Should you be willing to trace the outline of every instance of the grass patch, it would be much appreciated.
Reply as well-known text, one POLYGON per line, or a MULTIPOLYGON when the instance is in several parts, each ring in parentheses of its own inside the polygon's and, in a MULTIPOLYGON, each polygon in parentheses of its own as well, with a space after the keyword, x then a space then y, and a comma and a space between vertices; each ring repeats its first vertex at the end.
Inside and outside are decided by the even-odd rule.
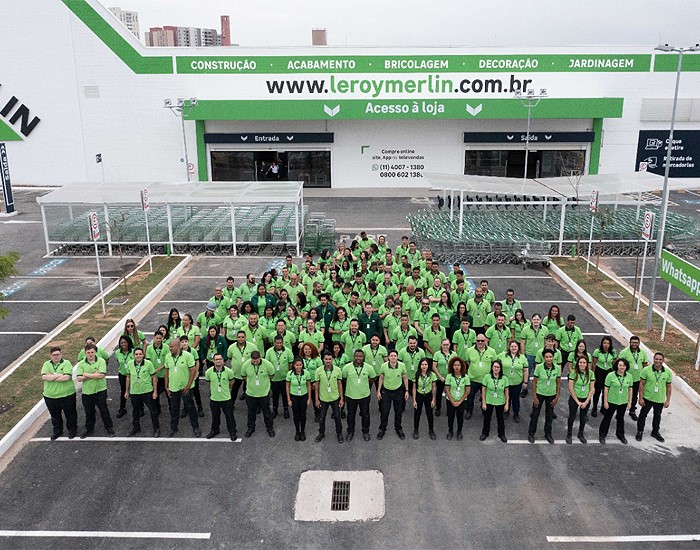
POLYGON ((552 261, 573 280, 587 292, 615 318, 633 333, 639 335, 643 342, 653 350, 663 352, 668 365, 696 391, 700 392, 700 372, 694 370, 695 358, 695 342, 667 323, 664 342, 660 341, 662 317, 654 312, 651 329, 648 334, 646 330, 647 308, 641 303, 639 314, 635 314, 635 300, 626 290, 604 274, 596 271, 594 267, 587 273, 585 272, 586 262, 583 258, 557 258, 552 261), (611 300, 604 297, 601 293, 618 291, 624 297, 620 300, 611 300))
MULTIPOLYGON (((9 411, 0 415, 0 437, 2 437, 42 398, 43 386, 40 376, 41 367, 49 356, 49 347, 56 345, 61 346, 64 357, 75 363, 78 353, 83 346, 85 337, 93 335, 98 341, 180 263, 184 261, 184 257, 153 257, 153 273, 149 273, 148 262, 128 279, 129 299, 126 304, 119 306, 107 305, 106 316, 103 316, 100 300, 58 334, 43 349, 39 350, 0 384, 0 406, 7 404, 13 405, 9 411)), ((106 302, 115 297, 123 295, 123 282, 105 296, 106 302)))

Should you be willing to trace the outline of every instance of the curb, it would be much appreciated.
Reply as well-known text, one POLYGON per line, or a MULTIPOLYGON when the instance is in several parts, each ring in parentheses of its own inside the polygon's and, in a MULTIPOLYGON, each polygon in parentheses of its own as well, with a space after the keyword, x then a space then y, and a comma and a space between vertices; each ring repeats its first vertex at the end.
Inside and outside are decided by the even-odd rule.
MULTIPOLYGON (((605 319, 605 324, 610 326, 627 340, 632 336, 632 332, 610 314, 607 310, 557 266, 552 262, 548 268, 563 281, 577 296, 582 301, 590 307, 603 319, 605 319)), ((700 395, 668 366, 666 366, 673 374, 673 385, 697 407, 700 408, 700 395)), ((642 342, 640 346, 646 353, 653 357, 654 351, 642 342)))
MULTIPOLYGON (((144 312, 154 298, 168 286, 175 278, 179 276, 192 259, 192 255, 187 255, 181 262, 116 324, 97 344, 102 347, 106 343, 113 341, 119 332, 124 321, 128 318, 136 318, 144 312)), ((0 458, 4 456, 21 437, 46 410, 45 403, 42 398, 0 441, 0 458)), ((3 379, 13 372, 19 364, 33 355, 43 347, 62 330, 101 299, 98 295, 57 327, 19 359, 15 363, 11 371, 4 375, 3 379)), ((136 269, 127 275, 127 278, 140 269, 149 259, 145 258, 136 269)), ((117 286, 122 279, 112 285, 117 286)))

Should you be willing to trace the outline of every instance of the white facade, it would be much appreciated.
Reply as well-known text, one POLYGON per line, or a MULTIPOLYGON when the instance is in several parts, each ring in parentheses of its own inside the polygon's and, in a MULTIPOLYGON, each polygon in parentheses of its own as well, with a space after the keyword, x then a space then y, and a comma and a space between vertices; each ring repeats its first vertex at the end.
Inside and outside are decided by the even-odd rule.
MULTIPOLYGON (((522 150, 523 143, 464 143, 464 132, 525 132, 527 111, 508 91, 497 94, 476 91, 461 94, 452 89, 429 89, 428 78, 459 81, 531 80, 533 89, 547 88, 549 98, 533 109, 532 132, 581 132, 597 130, 597 143, 531 144, 531 151, 555 148, 585 151, 587 171, 593 162, 600 173, 635 171, 639 131, 668 129, 675 73, 654 71, 655 55, 651 48, 532 48, 522 52, 509 49, 370 48, 214 49, 146 48, 124 28, 114 24, 114 32, 122 41, 116 52, 81 19, 82 10, 93 9, 108 21, 114 20, 97 0, 71 2, 71 10, 60 0, 9 3, 2 12, 3 54, 0 58, 0 112, 13 95, 31 111, 27 119, 41 118, 27 137, 20 134, 21 121, 9 122, 16 108, 0 118, 0 136, 9 129, 23 139, 7 142, 10 167, 15 184, 60 184, 76 181, 101 181, 103 168, 95 163, 95 154, 102 153, 106 181, 172 181, 185 179, 181 121, 163 106, 163 99, 198 98, 199 104, 185 124, 193 180, 211 176, 210 151, 295 150, 330 151, 332 187, 425 185, 419 175, 383 177, 382 151, 413 151, 414 158, 402 164, 423 166, 406 172, 464 173, 465 150, 522 150), (209 144, 203 147, 200 133, 334 133, 333 143, 293 145, 209 144), (634 59, 634 70, 618 71, 607 62, 607 67, 564 68, 557 73, 542 68, 547 56, 598 59, 605 54, 616 60, 634 59), (270 82, 303 81, 324 80, 325 91, 270 92, 270 82), (22 29, 33 20, 46 40, 32 41, 22 29), (380 110, 414 106, 421 113, 393 115, 380 110), (444 69, 429 66, 426 60, 450 59, 444 69), (328 68, 312 64, 320 59, 337 60, 337 66, 328 68), (460 55, 477 70, 458 70, 460 55), (495 66, 511 58, 521 61, 510 69, 495 66), (562 116, 540 117, 555 105, 562 116), (539 59, 539 67, 525 66, 524 59, 539 59), (227 65, 211 65, 211 58, 226 59, 227 65), (619 99, 623 103, 619 114, 611 106, 619 99), (430 107, 447 113, 425 114, 430 107), (269 72, 272 65, 282 67, 278 72, 269 72), (413 88, 421 80, 422 94, 413 88), (368 72, 357 72, 364 62, 368 72), (385 86, 375 98, 376 87, 385 86)), ((682 75, 677 130, 700 131, 700 65, 695 58, 682 75)))

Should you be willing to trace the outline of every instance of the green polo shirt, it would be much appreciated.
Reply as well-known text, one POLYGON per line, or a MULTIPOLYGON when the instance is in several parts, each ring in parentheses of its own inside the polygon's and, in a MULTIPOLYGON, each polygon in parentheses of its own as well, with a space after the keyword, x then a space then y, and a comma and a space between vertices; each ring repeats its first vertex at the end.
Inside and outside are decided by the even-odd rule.
POLYGON ((244 327, 246 323, 245 319, 240 316, 234 319, 228 314, 222 321, 222 325, 225 330, 225 337, 231 341, 235 341, 237 332, 243 327, 244 327))
POLYGON ((308 332, 308 330, 303 330, 299 335, 298 343, 312 343, 319 350, 322 343, 323 344, 325 339, 324 335, 318 328, 312 333, 308 332))
POLYGON ((248 360, 250 359, 252 352, 257 350, 256 346, 250 342, 246 342, 242 349, 239 347, 238 342, 228 348, 227 356, 230 361, 231 368, 234 373, 234 377, 238 379, 243 379, 241 372, 242 365, 248 360))
POLYGON ((654 403, 665 403, 667 394, 667 385, 672 384, 672 375, 670 370, 664 366, 661 371, 656 371, 652 365, 643 368, 639 377, 645 381, 645 386, 643 394, 643 398, 648 401, 654 403))
POLYGON ((407 376, 409 380, 413 380, 415 378, 420 360, 426 356, 424 351, 420 348, 416 347, 415 351, 411 352, 408 347, 401 349, 398 353, 398 359, 405 367, 407 376))
POLYGON ((561 367, 553 363, 553 368, 547 369, 544 364, 539 364, 535 367, 533 375, 537 380, 537 395, 546 396, 554 396, 557 392, 557 381, 561 375, 561 367))
POLYGON ((219 372, 215 367, 211 367, 206 370, 204 377, 210 384, 210 397, 211 401, 220 402, 225 402, 231 400, 230 382, 234 380, 234 374, 232 369, 224 366, 219 372))
MULTIPOLYGON (((176 391, 180 391, 186 387, 190 374, 190 368, 195 367, 195 361, 193 355, 186 351, 181 351, 177 358, 174 358, 170 352, 166 355, 165 366, 168 371, 168 375, 169 379, 168 388, 171 392, 176 391)), ((190 387, 194 387, 195 381, 194 379, 190 387)))
POLYGON ((499 330, 495 324, 486 330, 485 335, 489 340, 488 346, 492 348, 498 355, 507 351, 508 343, 511 336, 511 331, 504 325, 503 329, 499 330))
POLYGON ((472 297, 467 303, 467 313, 472 317, 472 326, 476 328, 482 328, 486 323, 487 317, 491 310, 491 303, 483 298, 480 302, 476 302, 472 297))
POLYGON ((51 360, 46 361, 43 365, 41 371, 41 375, 48 374, 58 374, 71 376, 71 378, 65 382, 47 381, 43 381, 43 395, 48 398, 57 399, 72 395, 76 393, 74 382, 72 378, 73 370, 72 364, 66 359, 62 359, 62 361, 55 366, 51 360))
POLYGON ((448 364, 451 359, 457 355, 453 351, 446 354, 439 350, 432 357, 433 361, 433 365, 437 366, 438 371, 443 378, 447 376, 448 372, 448 364))
POLYGON ((389 333, 391 341, 395 343, 395 348, 398 352, 408 347, 408 340, 409 336, 415 336, 417 339, 417 332, 415 328, 410 326, 404 331, 399 324, 399 326, 395 327, 393 331, 389 333))
POLYGON ((628 361, 630 367, 628 371, 632 376, 634 382, 638 382, 640 379, 641 371, 645 368, 644 364, 648 362, 648 357, 645 351, 640 348, 634 352, 628 347, 627 347, 620 351, 618 358, 625 359, 628 361))
POLYGON ((482 383, 486 390, 486 397, 485 401, 487 405, 501 406, 506 404, 506 397, 505 393, 510 384, 509 380, 507 376, 502 376, 496 380, 490 373, 483 378, 482 383))
POLYGON ((124 376, 128 375, 128 369, 127 367, 128 361, 133 359, 133 350, 125 354, 118 348, 114 353, 116 359, 118 364, 118 373, 124 376))
POLYGON ((379 370, 380 366, 385 360, 388 354, 387 350, 384 346, 380 345, 374 350, 369 343, 362 347, 365 355, 365 362, 372 366, 375 370, 379 370))
POLYGON ((286 380, 286 375, 292 362, 293 362, 294 356, 291 350, 287 348, 283 348, 280 352, 273 348, 269 348, 265 355, 265 359, 273 365, 275 372, 273 377, 273 381, 277 382, 286 380))
POLYGON ((342 372, 340 368, 332 366, 330 370, 326 370, 324 366, 317 368, 313 379, 318 383, 318 397, 321 402, 332 402, 338 400, 340 397, 338 382, 342 380, 342 372))
POLYGON ((185 331, 184 327, 181 325, 177 330, 176 337, 187 336, 189 341, 190 345, 194 346, 196 336, 201 336, 200 330, 196 325, 192 325, 189 330, 185 331))
POLYGON ((271 378, 275 372, 273 365, 265 359, 261 359, 260 365, 253 365, 249 358, 243 365, 241 369, 241 374, 246 381, 246 395, 257 398, 269 395, 271 384, 271 378))
POLYGON ((347 363, 342 369, 342 377, 346 380, 345 393, 346 397, 353 399, 362 399, 370 396, 370 380, 377 377, 377 369, 373 368, 372 365, 365 362, 359 369, 352 363, 347 363))
POLYGON ((432 324, 432 315, 437 312, 430 306, 427 311, 423 311, 422 305, 419 309, 415 309, 411 314, 410 312, 411 318, 410 316, 411 321, 418 324, 418 326, 424 333, 431 328, 432 324))
POLYGON ((519 344, 524 337, 522 332, 527 328, 531 326, 530 322, 526 320, 523 324, 519 323, 514 320, 510 323, 510 327, 513 333, 513 337, 519 344))
POLYGON ((322 361, 320 357, 314 358, 302 358, 305 372, 307 372, 307 376, 309 381, 313 383, 315 380, 315 374, 317 369, 323 367, 322 361))
POLYGON ((286 380, 289 384, 290 395, 303 396, 308 394, 307 382, 309 381, 308 374, 303 368, 301 374, 296 374, 295 370, 289 370, 286 375, 286 380))
POLYGON ((455 332, 452 337, 452 342, 456 347, 455 351, 459 357, 466 361, 467 359, 467 350, 471 347, 475 345, 476 337, 476 332, 470 328, 467 333, 464 333, 461 328, 455 332))
POLYGON ((608 389, 608 401, 610 404, 619 405, 627 404, 629 400, 629 391, 634 382, 632 376, 629 372, 622 376, 618 376, 614 371, 607 374, 605 381, 605 385, 608 389))
POLYGON ((402 381, 403 377, 406 373, 405 365, 402 362, 398 361, 396 367, 392 368, 390 367, 388 362, 383 364, 380 368, 379 373, 383 378, 382 386, 388 390, 395 390, 401 387, 403 383, 402 381))
MULTIPOLYGON (((553 363, 559 366, 563 365, 563 357, 561 351, 558 349, 553 350, 553 363)), ((538 350, 535 356, 535 363, 537 364, 544 363, 543 357, 544 349, 545 348, 538 350)))
POLYGON ((433 383, 437 381, 437 376, 433 371, 428 371, 428 374, 426 376, 418 375, 415 380, 416 384, 416 392, 424 395, 432 392, 433 383))
MULTIPOLYGON (((76 375, 80 376, 84 374, 92 374, 98 372, 106 375, 107 369, 104 359, 97 357, 95 362, 91 363, 86 359, 78 362, 76 366, 76 375)), ((102 391, 106 391, 107 387, 107 382, 105 377, 97 379, 87 379, 82 382, 82 393, 85 395, 92 395, 102 391)))
POLYGON ((604 353, 598 347, 593 353, 593 358, 597 359, 596 368, 607 371, 611 371, 613 367, 613 362, 616 356, 614 352, 610 352, 604 353))
POLYGON ((572 370, 569 374, 569 382, 573 381, 574 387, 574 393, 579 400, 586 400, 591 389, 591 383, 595 381, 595 379, 591 370, 586 376, 577 371, 572 370))
POLYGON ((463 375, 459 377, 456 377, 452 374, 448 374, 445 378, 445 387, 450 389, 451 396, 454 401, 459 401, 464 396, 466 389, 470 387, 471 381, 469 375, 463 375))
POLYGON ((534 329, 531 325, 521 330, 521 339, 525 341, 525 354, 529 356, 536 356, 538 351, 542 350, 544 347, 544 341, 549 331, 548 331, 547 327, 542 326, 538 329, 534 329))
MULTIPOLYGON (((109 354, 103 349, 98 347, 97 350, 96 357, 101 358, 107 363, 109 359, 109 354)), ((85 351, 84 349, 81 349, 78 355, 78 361, 82 361, 86 358, 85 351)))
MULTIPOLYGON (((285 330, 285 332, 281 335, 283 339, 283 347, 287 348, 291 350, 297 342, 297 337, 293 332, 289 330, 285 330)), ((270 345, 274 345, 274 339, 279 333, 274 329, 270 331, 268 331, 268 341, 270 345)))
POLYGON ((133 395, 139 395, 151 393, 153 392, 153 386, 152 377, 155 373, 155 369, 152 362, 148 359, 144 359, 141 365, 136 366, 133 360, 129 361, 128 366, 128 375, 130 378, 130 384, 129 393, 133 395))
POLYGON ((354 335, 349 332, 342 333, 341 342, 344 348, 344 357, 346 358, 346 362, 352 362, 354 358, 354 352, 362 349, 366 342, 366 336, 360 331, 354 335))
POLYGON ((497 355, 493 349, 487 346, 484 349, 481 353, 477 349, 475 345, 467 350, 468 373, 467 373, 471 380, 480 381, 490 372, 492 363, 497 357, 497 355))
POLYGON ((528 368, 528 363, 527 359, 524 355, 519 353, 514 357, 508 353, 501 353, 498 357, 502 364, 503 372, 508 378, 510 385, 515 386, 524 382, 524 370, 528 368))
MULTIPOLYGON (((152 363, 156 372, 156 376, 159 378, 165 378, 165 359, 169 352, 169 347, 164 344, 163 343, 159 349, 154 348, 153 342, 147 346, 145 358, 152 363)), ((133 353, 131 358, 133 360, 133 353)))
POLYGON ((502 307, 503 311, 506 315, 506 319, 507 325, 515 317, 515 313, 518 309, 522 309, 520 301, 516 299, 514 301, 512 304, 508 304, 505 298, 502 302, 502 307))
POLYGON ((557 330, 556 337, 559 342, 559 346, 565 356, 569 356, 567 355, 574 350, 577 342, 583 338, 582 333, 579 327, 575 326, 570 330, 565 326, 557 330))
POLYGON ((424 344, 428 344, 433 352, 434 353, 440 349, 442 341, 446 338, 446 332, 444 328, 440 326, 437 331, 432 328, 432 326, 425 330, 423 336, 424 344))
POLYGON ((246 342, 252 343, 262 355, 264 355, 265 343, 268 337, 267 330, 259 324, 257 326, 255 329, 251 329, 250 325, 248 324, 242 329, 246 334, 246 342))

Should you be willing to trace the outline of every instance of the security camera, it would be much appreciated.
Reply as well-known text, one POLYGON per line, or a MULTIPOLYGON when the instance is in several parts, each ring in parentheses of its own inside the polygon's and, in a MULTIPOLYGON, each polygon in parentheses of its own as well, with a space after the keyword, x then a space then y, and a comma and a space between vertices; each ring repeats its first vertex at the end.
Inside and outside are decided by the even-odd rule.
POLYGON ((198 103, 198 99, 196 98, 191 98, 190 101, 190 106, 196 106, 198 103))
POLYGON ((164 107, 166 108, 170 108, 172 105, 172 100, 168 99, 165 99, 164 102, 164 107))

